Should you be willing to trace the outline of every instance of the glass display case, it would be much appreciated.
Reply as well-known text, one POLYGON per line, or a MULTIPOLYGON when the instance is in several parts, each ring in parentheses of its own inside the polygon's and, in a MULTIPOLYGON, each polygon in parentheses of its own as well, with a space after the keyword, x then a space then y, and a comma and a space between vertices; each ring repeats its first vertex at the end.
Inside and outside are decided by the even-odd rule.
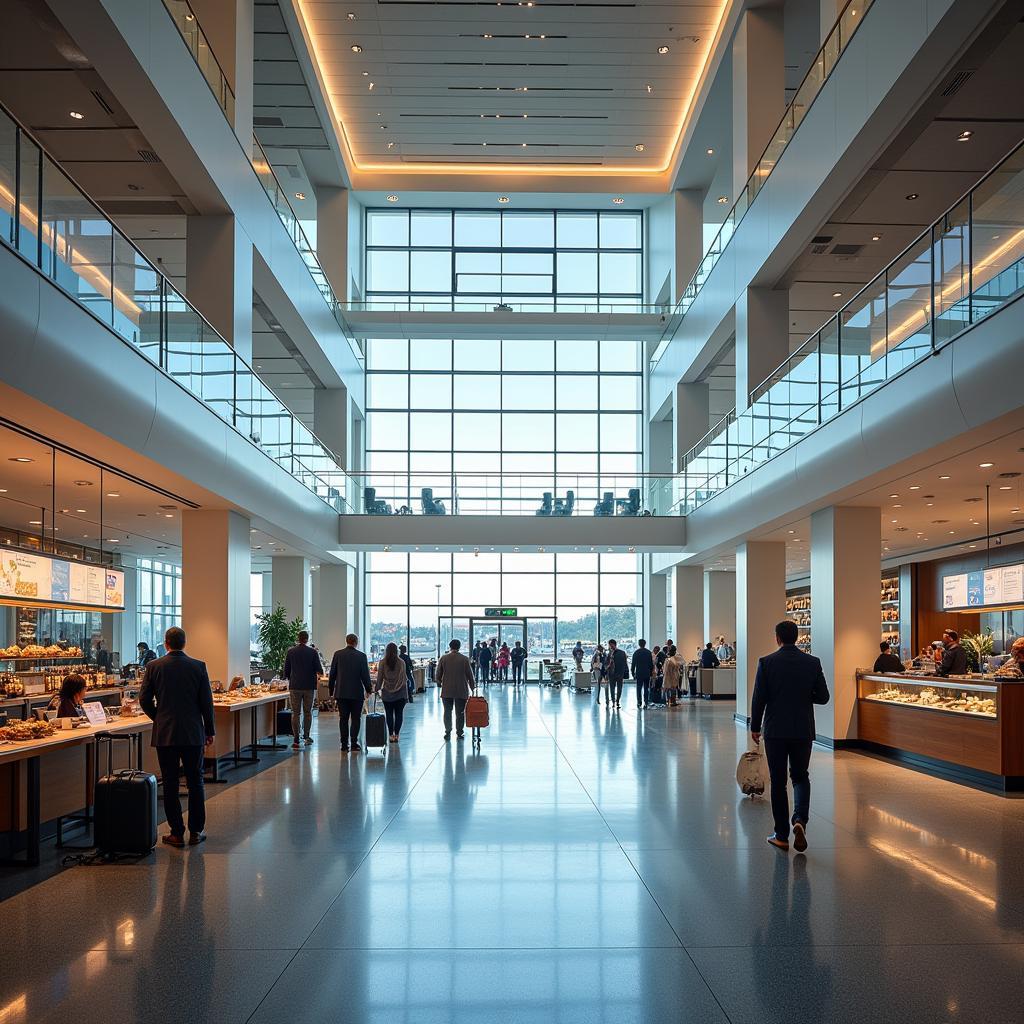
POLYGON ((932 677, 916 680, 903 676, 862 675, 859 680, 859 699, 931 711, 991 719, 997 718, 999 687, 987 682, 962 679, 943 680, 932 677))
POLYGON ((787 592, 786 607, 786 617, 793 620, 798 626, 798 633, 797 646, 802 650, 809 653, 811 649, 811 599, 810 588, 804 587, 787 592))

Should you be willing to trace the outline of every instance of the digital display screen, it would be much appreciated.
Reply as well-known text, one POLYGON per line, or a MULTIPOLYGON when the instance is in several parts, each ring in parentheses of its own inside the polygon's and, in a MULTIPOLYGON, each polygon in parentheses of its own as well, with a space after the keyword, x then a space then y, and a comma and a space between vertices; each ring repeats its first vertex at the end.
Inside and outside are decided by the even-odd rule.
POLYGON ((1020 564, 943 576, 943 606, 944 610, 995 607, 1024 603, 1024 564, 1020 564))
POLYGON ((0 597, 9 603, 71 605, 107 610, 124 610, 124 572, 105 566, 69 561, 41 554, 12 550, 0 550, 0 597))
POLYGON ((518 608, 485 608, 484 613, 485 617, 489 617, 502 618, 502 617, 513 618, 518 617, 518 608))

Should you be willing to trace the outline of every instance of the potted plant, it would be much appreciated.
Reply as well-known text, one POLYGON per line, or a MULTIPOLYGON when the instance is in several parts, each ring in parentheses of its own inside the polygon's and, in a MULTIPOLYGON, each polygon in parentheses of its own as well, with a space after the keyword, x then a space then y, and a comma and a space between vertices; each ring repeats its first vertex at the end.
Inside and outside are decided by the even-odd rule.
POLYGON ((973 634, 966 633, 961 636, 961 644, 966 652, 968 667, 971 672, 980 672, 984 658, 993 654, 993 640, 991 630, 981 633, 973 634))
POLYGON ((282 669, 287 650, 297 643, 298 633, 302 630, 309 630, 301 616, 289 622, 284 607, 279 604, 272 611, 256 616, 262 666, 278 675, 282 669))

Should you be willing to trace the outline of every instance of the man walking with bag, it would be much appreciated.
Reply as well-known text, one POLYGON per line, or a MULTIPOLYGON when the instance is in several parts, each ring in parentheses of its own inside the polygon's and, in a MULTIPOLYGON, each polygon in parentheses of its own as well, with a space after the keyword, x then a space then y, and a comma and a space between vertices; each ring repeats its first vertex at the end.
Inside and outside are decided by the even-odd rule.
POLYGON ((460 653, 461 642, 457 638, 450 641, 448 653, 439 660, 436 674, 444 709, 443 715, 445 732, 444 736, 445 742, 450 740, 452 725, 452 713, 454 708, 457 739, 462 739, 464 735, 466 703, 476 684, 469 658, 460 653))
POLYGON ((358 637, 354 634, 347 634, 345 648, 334 653, 329 674, 329 691, 337 700, 339 711, 339 726, 342 752, 360 750, 359 738, 363 706, 367 695, 371 692, 372 684, 366 655, 357 649, 358 637))
POLYGON ((608 683, 607 698, 608 704, 613 704, 617 708, 621 707, 620 703, 624 680, 629 673, 629 667, 625 653, 619 649, 616 639, 609 639, 608 644, 607 675, 608 683))
POLYGON ((799 853, 807 849, 806 831, 810 800, 809 760, 816 731, 813 706, 828 704, 830 696, 819 659, 800 650, 796 645, 798 630, 797 623, 784 619, 776 627, 776 641, 780 650, 759 659, 752 700, 750 731, 755 744, 763 739, 771 786, 771 799, 775 830, 767 839, 767 843, 788 852, 790 828, 787 771, 792 780, 794 793, 794 807, 792 819, 793 846, 799 853))
POLYGON ((322 669, 322 664, 318 653, 308 645, 309 635, 306 630, 298 632, 297 643, 287 651, 281 675, 289 684, 289 698, 293 739, 292 750, 300 750, 300 717, 304 741, 307 745, 313 742, 311 736, 312 710, 318 679, 322 669))

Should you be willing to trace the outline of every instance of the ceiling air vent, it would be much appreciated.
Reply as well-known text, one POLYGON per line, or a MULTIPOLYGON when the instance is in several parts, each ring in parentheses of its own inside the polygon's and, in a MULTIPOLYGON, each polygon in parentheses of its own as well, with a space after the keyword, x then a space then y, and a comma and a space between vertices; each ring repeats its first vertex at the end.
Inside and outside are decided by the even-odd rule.
POLYGON ((91 90, 92 95, 98 104, 108 115, 113 116, 114 112, 113 109, 99 90, 91 90))
POLYGON ((1018 478, 1022 474, 1018 472, 1002 472, 998 474, 998 478, 1007 479, 1018 478))
POLYGON ((157 154, 153 151, 149 149, 139 149, 137 152, 142 162, 153 164, 157 164, 161 162, 157 154))
POLYGON ((837 244, 831 249, 832 255, 839 256, 857 256, 861 251, 864 246, 857 244, 837 244))
POLYGON ((944 97, 949 97, 955 95, 972 76, 975 72, 973 70, 962 70, 955 73, 952 77, 941 95, 944 97))
POLYGON ((275 116, 253 116, 253 125, 256 127, 275 127, 284 128, 284 123, 281 117, 275 116))

